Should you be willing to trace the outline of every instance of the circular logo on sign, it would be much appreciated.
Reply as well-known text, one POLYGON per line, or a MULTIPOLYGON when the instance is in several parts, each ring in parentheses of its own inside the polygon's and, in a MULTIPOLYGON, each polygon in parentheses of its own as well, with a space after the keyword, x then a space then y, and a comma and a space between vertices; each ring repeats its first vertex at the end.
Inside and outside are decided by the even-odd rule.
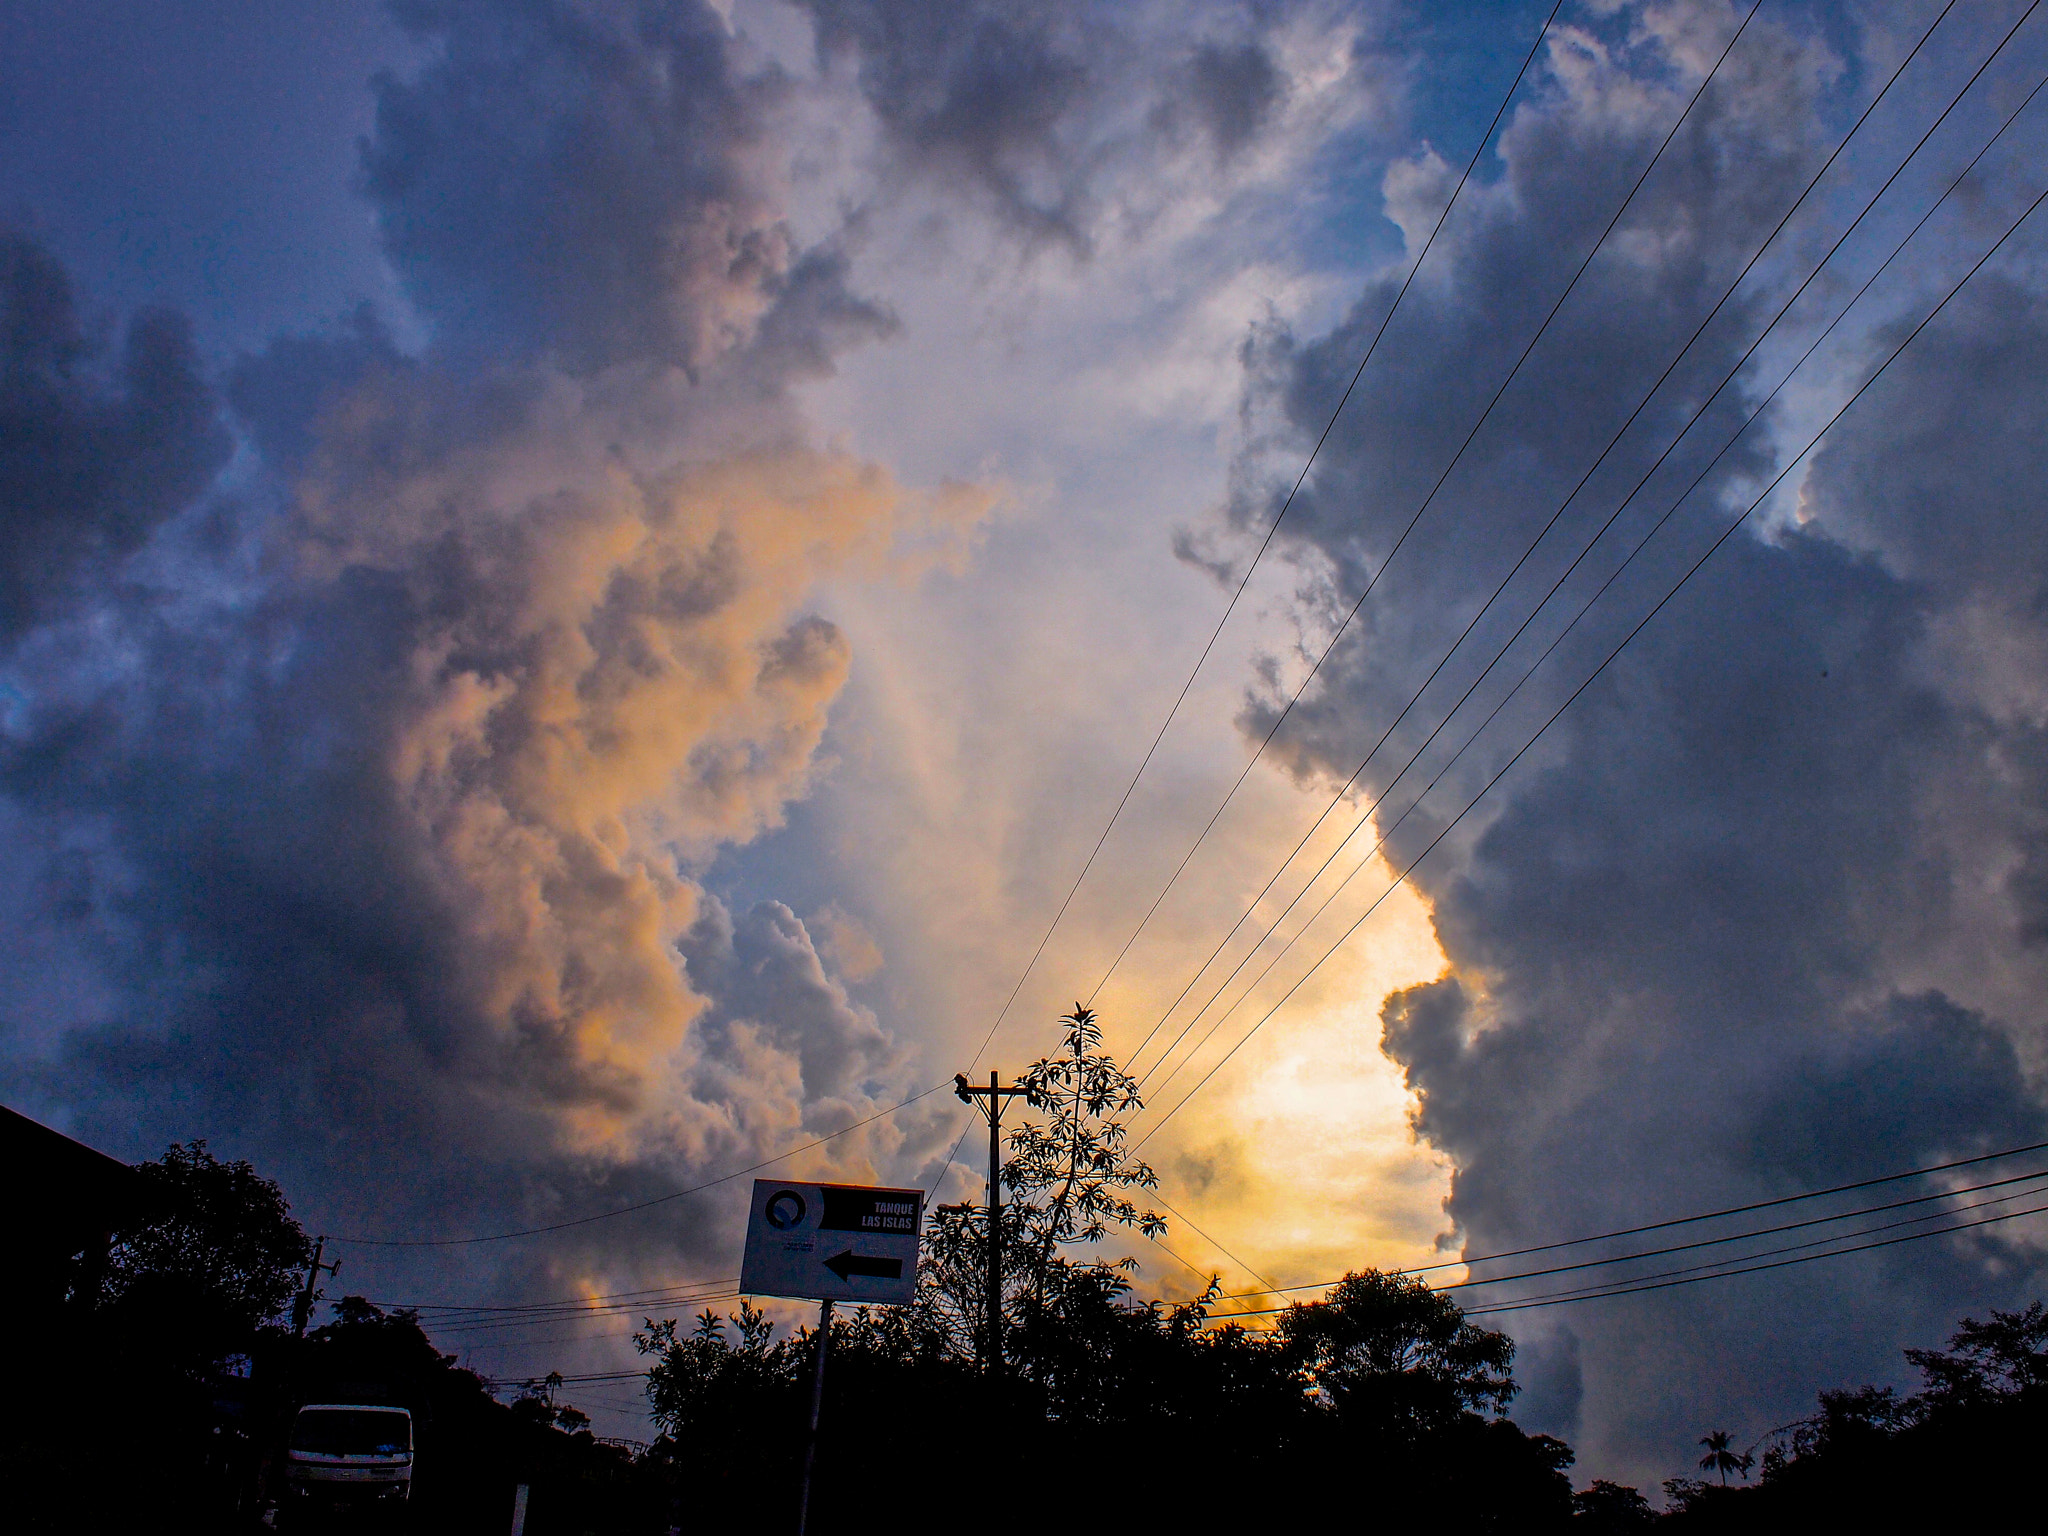
POLYGON ((764 1214, 769 1224, 779 1230, 787 1230, 798 1226, 804 1219, 807 1209, 806 1203, 801 1195, 792 1190, 784 1190, 771 1197, 766 1206, 764 1214))

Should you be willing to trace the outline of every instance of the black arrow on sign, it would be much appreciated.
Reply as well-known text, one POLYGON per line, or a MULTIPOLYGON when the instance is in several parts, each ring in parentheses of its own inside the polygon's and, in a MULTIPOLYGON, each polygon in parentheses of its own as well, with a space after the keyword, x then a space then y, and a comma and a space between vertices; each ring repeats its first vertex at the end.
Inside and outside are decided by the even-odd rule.
POLYGON ((903 1263, 902 1259, 857 1256, 849 1249, 825 1261, 825 1267, 834 1273, 844 1282, 854 1275, 892 1279, 901 1279, 903 1263))

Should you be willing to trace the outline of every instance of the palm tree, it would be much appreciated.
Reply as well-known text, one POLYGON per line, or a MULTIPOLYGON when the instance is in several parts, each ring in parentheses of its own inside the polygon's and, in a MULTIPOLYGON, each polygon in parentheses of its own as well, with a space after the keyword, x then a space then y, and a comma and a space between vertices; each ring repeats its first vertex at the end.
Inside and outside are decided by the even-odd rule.
POLYGON ((1748 1453, 1735 1453, 1730 1448, 1733 1437, 1726 1430, 1717 1430, 1702 1438, 1699 1443, 1707 1448, 1707 1454, 1700 1459, 1698 1464, 1701 1469, 1719 1472, 1722 1487, 1726 1487, 1727 1474, 1733 1470, 1745 1477, 1753 1464, 1753 1456, 1748 1453))

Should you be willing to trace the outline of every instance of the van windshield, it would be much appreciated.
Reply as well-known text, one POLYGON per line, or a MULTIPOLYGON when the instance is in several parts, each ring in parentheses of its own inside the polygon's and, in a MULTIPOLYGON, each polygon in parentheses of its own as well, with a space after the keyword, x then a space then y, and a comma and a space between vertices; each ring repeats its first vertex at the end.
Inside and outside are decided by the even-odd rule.
POLYGON ((300 1411, 292 1430, 290 1450, 317 1455, 347 1456, 407 1454, 411 1449, 411 1425, 407 1414, 369 1409, 312 1409, 300 1411))

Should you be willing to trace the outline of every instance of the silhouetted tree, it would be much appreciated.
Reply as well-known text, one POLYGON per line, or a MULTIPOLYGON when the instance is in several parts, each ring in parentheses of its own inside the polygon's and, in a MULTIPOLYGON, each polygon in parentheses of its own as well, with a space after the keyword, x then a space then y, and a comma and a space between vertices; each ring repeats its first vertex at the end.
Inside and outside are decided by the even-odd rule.
POLYGON ((524 1382, 519 1396, 511 1405, 513 1416, 520 1422, 555 1428, 571 1434, 588 1432, 591 1421, 589 1416, 572 1405, 557 1400, 564 1381, 560 1373, 551 1371, 546 1376, 524 1382))
POLYGON ((1414 1278, 1368 1270, 1347 1275, 1319 1302, 1294 1304, 1280 1318, 1278 1333, 1284 1353, 1312 1390, 1326 1398, 1337 1412, 1404 1435, 1442 1428, 1467 1412, 1503 1412, 1519 1390, 1512 1377, 1513 1340, 1468 1322, 1454 1301, 1414 1278))
POLYGON ((1952 1408, 1975 1406, 2048 1388, 2048 1312, 2038 1300, 2022 1313, 1992 1312, 1989 1323, 1966 1318, 1950 1340, 1947 1352, 1908 1348, 1905 1356, 1922 1372, 1927 1384, 1924 1396, 1929 1407, 1952 1408))
POLYGON ((1602 1479, 1595 1479, 1585 1489, 1574 1494, 1572 1502, 1576 1527, 1591 1533, 1624 1532, 1639 1531, 1654 1523, 1657 1514, 1637 1488, 1602 1479))
POLYGON ((1046 1111, 1046 1120, 1025 1119, 1010 1135, 1003 1181, 1020 1208, 1029 1239, 1035 1294, 1043 1298, 1054 1258, 1063 1244, 1096 1244, 1116 1225, 1154 1236, 1165 1233, 1166 1223, 1157 1213, 1132 1201, 1127 1191, 1157 1187, 1153 1169, 1128 1153, 1124 1118, 1143 1108, 1138 1085, 1101 1047, 1101 1029, 1095 1012, 1079 1002, 1059 1022, 1068 1027, 1061 1052, 1035 1062, 1023 1078, 1029 1105, 1046 1111))
POLYGON ((726 1338, 726 1319, 707 1309, 687 1336, 679 1334, 675 1319, 652 1323, 633 1339, 640 1352, 658 1357, 646 1378, 651 1417, 666 1431, 722 1425, 731 1426, 755 1414, 763 1396, 773 1396, 790 1372, 789 1343, 773 1341, 774 1326, 764 1313, 744 1300, 733 1321, 738 1341, 726 1338))
POLYGON ((1698 1466, 1704 1470, 1718 1472, 1722 1486, 1726 1486, 1728 1472, 1735 1471, 1746 1477, 1754 1459, 1747 1453, 1738 1453, 1731 1450, 1732 1436, 1726 1430, 1716 1430, 1701 1439, 1699 1443, 1707 1449, 1707 1454, 1699 1459, 1698 1466))
POLYGON ((99 1305, 109 1310, 132 1341, 148 1343, 171 1355, 197 1362, 251 1349, 263 1329, 284 1317, 312 1251, 278 1184, 261 1176, 247 1161, 222 1162, 211 1154, 202 1140, 168 1148, 159 1160, 138 1165, 148 1196, 138 1221, 118 1234, 100 1281, 99 1305))
MULTIPOLYGON (((1156 1186, 1154 1170, 1128 1153, 1124 1118, 1143 1107, 1137 1084, 1101 1047, 1101 1028, 1095 1012, 1079 1003, 1059 1021, 1068 1028, 1060 1051, 1035 1063, 1022 1078, 1033 1111, 1011 1131, 1000 1175, 1006 1196, 1002 1212, 1004 1312, 1007 1327, 1030 1328, 1030 1311, 1051 1305, 1055 1292, 1103 1285, 1101 1277, 1083 1282, 1070 1277, 1076 1263, 1062 1249, 1096 1244, 1118 1227, 1157 1237, 1166 1231, 1164 1218, 1131 1198, 1129 1192, 1156 1186)), ((978 1356, 984 1336, 989 1218, 986 1207, 964 1204, 935 1207, 927 1216, 920 1266, 920 1304, 943 1326, 960 1354, 978 1356)), ((1136 1264, 1126 1258, 1110 1266, 1129 1272, 1136 1264)))

